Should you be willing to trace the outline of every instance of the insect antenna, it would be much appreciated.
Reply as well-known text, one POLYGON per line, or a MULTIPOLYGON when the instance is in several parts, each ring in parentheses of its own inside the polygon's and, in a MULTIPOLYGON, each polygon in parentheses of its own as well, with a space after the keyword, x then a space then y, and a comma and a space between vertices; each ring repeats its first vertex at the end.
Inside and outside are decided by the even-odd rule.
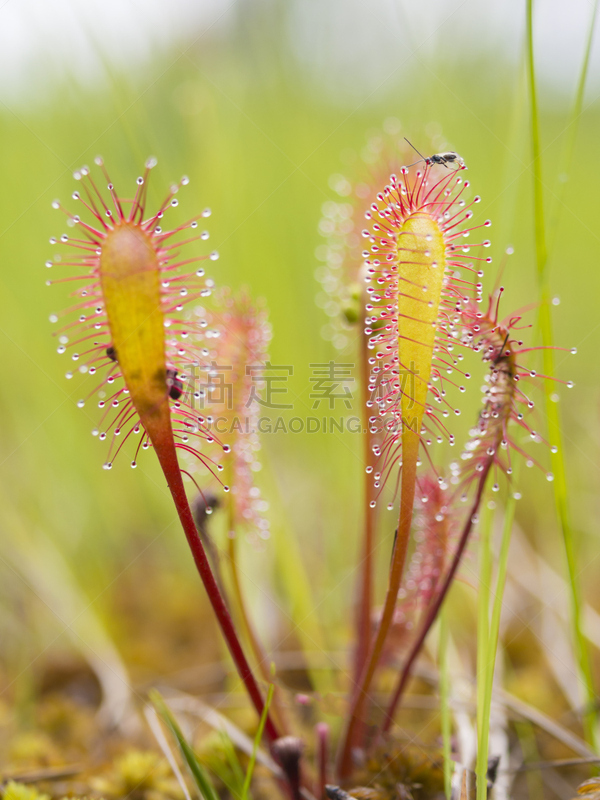
MULTIPOLYGON (((420 160, 427 162, 427 160, 417 149, 406 137, 404 137, 407 142, 409 145, 421 158, 420 160)), ((412 162, 414 163, 406 166, 410 167, 413 166, 418 163, 420 162, 418 160, 417 162, 412 162)))

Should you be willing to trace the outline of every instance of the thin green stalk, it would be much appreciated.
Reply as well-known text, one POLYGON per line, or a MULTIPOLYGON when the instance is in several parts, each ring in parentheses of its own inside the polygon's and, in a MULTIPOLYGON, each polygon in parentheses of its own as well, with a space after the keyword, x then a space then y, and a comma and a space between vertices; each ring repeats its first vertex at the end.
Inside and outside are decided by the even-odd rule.
POLYGON ((553 249, 558 227, 558 222, 562 208, 564 195, 574 156, 576 139, 579 125, 579 120, 582 113, 585 88, 591 53, 594 31, 600 0, 595 0, 591 16, 585 48, 575 97, 566 129, 567 136, 560 161, 557 186, 554 193, 555 198, 550 215, 550 237, 549 252, 553 249))
POLYGON ((480 528, 479 557, 480 566, 479 573, 478 600, 477 645, 477 725, 478 743, 476 769, 477 780, 476 795, 478 800, 487 800, 487 776, 489 724, 489 713, 490 709, 485 707, 486 682, 485 678, 490 657, 489 648, 490 643, 489 616, 490 594, 492 575, 492 562, 491 541, 494 515, 492 510, 484 503, 483 523, 480 528))
POLYGON ((440 702, 441 728, 443 741, 444 775, 444 787, 447 800, 451 800, 452 792, 452 785, 453 763, 451 756, 451 739, 452 729, 450 707, 450 678, 448 664, 448 652, 449 626, 447 606, 443 606, 440 615, 440 627, 438 652, 440 675, 440 702))
POLYGON ((206 769, 199 762, 192 748, 185 738, 175 718, 172 714, 158 691, 152 690, 149 697, 163 720, 171 731, 177 742, 198 789, 202 800, 219 800, 219 796, 206 769))
MULTIPOLYGON (((554 495, 557 514, 563 538, 570 593, 570 617, 580 677, 585 689, 586 707, 583 717, 584 734, 587 742, 598 750, 595 707, 596 699, 589 651, 582 629, 582 604, 569 506, 559 409, 556 403, 552 400, 554 367, 552 325, 550 306, 550 290, 547 271, 548 251, 546 245, 538 106, 537 101, 533 45, 533 0, 526 1, 528 75, 530 91, 531 131, 534 205, 536 261, 540 303, 538 319, 543 346, 544 383, 544 391, 549 441, 557 450, 550 455, 554 477, 554 495)), ((580 80, 580 92, 585 84, 585 71, 580 80)), ((587 59, 583 67, 587 72, 587 59)))
POLYGON ((241 800, 248 800, 249 790, 258 751, 265 727, 268 715, 270 705, 272 701, 275 685, 271 683, 268 690, 263 711, 254 740, 252 753, 250 758, 242 791, 241 800))
POLYGON ((541 164, 541 152, 537 95, 533 49, 533 23, 532 19, 533 7, 533 0, 526 0, 527 6, 527 69, 530 95, 532 163, 534 199, 534 220, 536 255, 536 260, 539 280, 543 276, 547 261, 547 254, 544 219, 543 200, 543 190, 541 164))
MULTIPOLYGON (((478 652, 477 688, 478 744, 477 773, 478 777, 477 798, 485 798, 487 794, 487 769, 489 746, 489 729, 493 682, 499 637, 499 631, 503 597, 506 581, 508 558, 516 501, 511 492, 505 511, 504 522, 498 562, 496 585, 493 595, 491 618, 489 618, 489 601, 491 589, 491 566, 492 560, 491 537, 487 534, 485 544, 482 538, 482 546, 485 550, 486 566, 489 566, 490 574, 485 609, 480 604, 480 615, 485 613, 486 631, 485 656, 479 659, 479 647, 478 652)), ((481 579, 484 572, 482 563, 481 579)), ((516 482, 517 476, 515 471, 514 481, 516 482)))
POLYGON ((516 503, 515 499, 511 492, 510 498, 505 509, 505 514, 499 556, 495 591, 488 637, 488 661, 486 665, 483 719, 488 721, 488 729, 485 734, 487 739, 489 731, 489 722, 491 705, 493 682, 498 645, 501 614, 507 573, 508 557, 516 503))
POLYGON ((229 735, 224 731, 220 731, 220 738, 230 773, 227 781, 225 777, 226 768, 224 768, 219 776, 231 793, 234 798, 239 798, 241 795, 241 791, 244 783, 245 777, 241 764, 229 735))

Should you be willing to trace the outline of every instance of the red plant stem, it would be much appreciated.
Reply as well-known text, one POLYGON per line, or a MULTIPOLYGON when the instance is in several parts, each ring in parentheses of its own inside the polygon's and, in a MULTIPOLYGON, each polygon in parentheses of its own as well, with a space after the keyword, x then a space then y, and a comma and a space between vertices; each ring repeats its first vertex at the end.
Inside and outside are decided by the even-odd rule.
POLYGON ((365 504, 364 533, 362 547, 361 576, 356 618, 356 644, 354 658, 354 683, 358 684, 367 660, 371 638, 373 595, 373 562, 375 509, 370 506, 375 497, 374 482, 372 472, 375 467, 376 458, 373 452, 374 435, 370 433, 369 410, 366 404, 369 399, 369 383, 370 369, 369 364, 368 337, 364 334, 365 318, 364 309, 359 322, 361 327, 360 336, 360 375, 363 415, 362 423, 364 428, 363 439, 364 444, 363 465, 364 491, 363 500, 365 504), (369 465, 372 469, 370 474, 365 470, 369 465))
POLYGON ((447 575, 436 596, 429 606, 418 635, 406 660, 397 686, 390 703, 381 729, 383 733, 389 732, 400 700, 410 677, 412 668, 417 657, 445 599, 456 573, 467 544, 474 523, 473 519, 478 510, 485 487, 486 481, 494 459, 490 458, 486 462, 480 477, 476 495, 468 517, 465 523, 460 539, 447 575))
MULTIPOLYGON (((156 451, 170 490, 196 566, 214 611, 239 675, 245 686, 259 716, 263 713, 264 703, 260 690, 241 646, 232 620, 212 572, 189 506, 174 447, 161 446, 162 442, 154 441, 156 451)), ((265 732, 270 742, 274 742, 280 735, 270 716, 266 715, 265 732)))
POLYGON ((353 697, 346 733, 342 739, 338 763, 338 770, 341 779, 347 778, 352 769, 352 752, 357 742, 370 687, 375 674, 392 621, 404 568, 410 533, 416 483, 417 460, 420 438, 409 429, 403 442, 403 459, 402 484, 398 532, 392 556, 392 561, 387 592, 380 622, 368 659, 353 697))

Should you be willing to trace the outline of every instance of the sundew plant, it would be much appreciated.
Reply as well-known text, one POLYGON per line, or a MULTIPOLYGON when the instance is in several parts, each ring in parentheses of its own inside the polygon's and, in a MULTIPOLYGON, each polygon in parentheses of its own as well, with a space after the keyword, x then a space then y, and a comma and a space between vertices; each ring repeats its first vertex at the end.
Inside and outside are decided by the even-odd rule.
MULTIPOLYGON (((363 622, 359 623, 355 684, 350 686, 349 714, 339 730, 338 781, 351 785, 358 766, 356 752, 368 753, 381 736, 393 737, 393 725, 412 667, 450 587, 477 519, 489 478, 497 492, 501 473, 512 476, 516 456, 535 461, 521 445, 523 431, 534 441, 542 440, 529 421, 534 404, 530 394, 540 376, 524 362, 534 349, 523 341, 521 314, 499 317, 500 289, 485 300, 482 281, 491 241, 484 237, 492 221, 474 218, 482 198, 471 194, 462 159, 444 163, 428 160, 393 174, 364 210, 364 265, 358 269, 364 284, 364 307, 356 316, 357 337, 363 341, 368 373, 365 406, 369 433, 367 519, 374 513, 388 484, 394 486, 387 510, 397 510, 398 518, 385 601, 370 639, 360 641, 363 622), (452 422, 460 413, 459 399, 472 379, 485 385, 482 408, 459 460, 440 464, 436 451, 444 441, 455 446, 452 422), (406 659, 382 717, 372 701, 376 679, 401 655, 406 659), (481 363, 476 377, 463 366, 470 351, 481 363)), ((59 349, 98 383, 80 406, 99 395, 100 425, 92 432, 109 447, 105 469, 110 469, 123 448, 133 448, 132 467, 136 467, 141 450, 154 449, 164 473, 193 556, 238 671, 264 724, 265 736, 294 793, 299 792, 302 739, 293 736, 281 696, 266 702, 241 642, 247 639, 261 677, 269 682, 268 661, 248 614, 236 568, 236 530, 246 525, 261 538, 269 535, 261 510, 266 507, 252 478, 258 446, 256 424, 257 402, 247 368, 265 368, 270 334, 262 311, 247 296, 216 292, 201 263, 216 259, 216 252, 189 256, 186 248, 209 237, 197 227, 210 211, 172 229, 165 226, 183 180, 170 188, 162 205, 155 212, 146 212, 146 190, 153 161, 149 160, 130 201, 119 196, 99 158, 99 179, 86 166, 74 175, 82 187, 72 198, 84 207, 83 215, 65 211, 73 233, 60 238, 77 256, 59 263, 77 273, 59 280, 75 281, 74 303, 58 333, 59 349), (229 505, 229 566, 240 629, 233 623, 225 581, 202 524, 195 527, 182 476, 190 477, 207 509, 203 485, 208 474, 229 505), (231 398, 222 395, 208 379, 226 361, 232 370, 231 398), (232 418, 219 435, 212 423, 232 418), (235 425, 247 409, 250 426, 235 425)))
MULTIPOLYGON (((334 173, 318 227, 317 303, 327 314, 322 333, 354 371, 361 469, 359 483, 347 489, 357 500, 354 590, 345 605, 344 653, 328 656, 327 667, 312 663, 307 640, 320 647, 318 624, 302 639, 293 629, 284 648, 295 675, 286 677, 270 651, 268 629, 285 629, 284 612, 270 605, 257 613, 241 568, 246 550, 275 564, 276 579, 287 588, 297 615, 306 617, 308 585, 302 562, 305 540, 293 542, 270 517, 271 504, 282 506, 273 476, 263 477, 261 422, 274 337, 267 306, 246 287, 226 287, 218 253, 209 246, 209 207, 178 223, 188 178, 164 188, 164 201, 153 206, 148 189, 156 159, 148 159, 139 178, 131 165, 130 188, 114 184, 102 158, 74 173, 77 186, 70 201, 52 203, 64 217, 67 232, 50 240, 61 252, 47 263, 53 284, 67 284, 72 305, 51 315, 58 353, 69 363, 66 378, 87 387, 77 405, 98 415, 92 434, 101 442, 106 480, 118 480, 119 470, 157 458, 193 560, 247 701, 244 715, 222 714, 205 698, 192 698, 157 680, 161 695, 147 683, 139 693, 147 724, 179 785, 149 783, 151 798, 196 794, 205 800, 286 797, 308 800, 454 800, 543 796, 538 779, 517 781, 527 762, 579 768, 598 761, 597 704, 567 491, 558 398, 572 388, 568 358, 576 348, 553 340, 542 175, 531 13, 528 5, 528 55, 536 261, 539 295, 526 309, 513 302, 502 281, 513 247, 492 240, 493 218, 459 142, 449 145, 439 126, 413 127, 392 117, 369 132, 366 146, 343 174, 334 173), (581 704, 568 709, 568 722, 553 720, 504 687, 501 628, 516 504, 524 489, 523 470, 554 494, 565 556, 568 617, 581 704), (540 744, 532 733, 534 724, 545 733, 540 744), (456 618, 473 632, 468 641, 456 618)), ((139 754, 124 759, 112 780, 95 784, 115 796, 132 796, 146 780, 139 754)), ((589 57, 589 41, 570 124, 579 118, 589 57)), ((579 796, 598 797, 598 782, 588 774, 579 796)), ((322 535, 347 539, 341 525, 322 535)), ((570 165, 574 144, 572 136, 563 158, 570 165)), ((19 796, 11 783, 2 797, 19 796)))
MULTIPOLYGON (((217 257, 217 252, 188 258, 181 255, 181 248, 192 241, 207 239, 206 232, 197 232, 198 220, 211 215, 208 209, 185 224, 165 231, 161 224, 167 210, 177 204, 176 192, 189 181, 171 186, 161 207, 150 216, 145 216, 146 186, 154 160, 147 161, 145 174, 137 179, 135 196, 127 202, 119 198, 107 173, 103 171, 112 206, 108 205, 86 167, 75 174, 84 194, 76 191, 72 198, 82 204, 92 218, 91 223, 68 211, 66 216, 83 238, 62 236, 61 241, 74 247, 80 258, 62 263, 84 272, 73 279, 84 284, 74 292, 78 302, 68 313, 76 313, 75 322, 68 322, 59 335, 59 352, 70 352, 72 361, 86 360, 79 369, 101 377, 102 398, 97 404, 103 411, 101 429, 93 431, 101 439, 111 438, 112 444, 104 469, 111 469, 115 456, 130 436, 140 437, 131 466, 136 467, 139 450, 153 446, 162 467, 197 566, 226 639, 259 714, 265 708, 261 693, 243 652, 236 631, 198 533, 186 495, 177 449, 195 457, 215 476, 224 469, 217 456, 207 454, 206 444, 231 454, 230 444, 220 444, 210 430, 205 416, 196 410, 193 402, 200 399, 198 391, 185 391, 193 370, 199 370, 208 353, 204 343, 210 332, 205 319, 184 319, 181 315, 186 302, 210 296, 213 282, 204 279, 204 267, 197 267, 198 262, 217 257), (75 327, 76 336, 66 334, 75 327)), ((277 737, 276 729, 268 715, 266 733, 274 741, 277 737)), ((102 158, 95 162, 103 168, 102 158)), ((231 487, 223 485, 224 493, 231 487)))

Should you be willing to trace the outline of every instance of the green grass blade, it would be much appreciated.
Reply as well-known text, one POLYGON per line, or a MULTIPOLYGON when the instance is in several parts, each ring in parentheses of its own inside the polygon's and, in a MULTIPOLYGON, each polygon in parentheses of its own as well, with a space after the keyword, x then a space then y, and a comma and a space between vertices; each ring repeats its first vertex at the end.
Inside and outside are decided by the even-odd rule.
POLYGON ((564 545, 570 595, 570 609, 571 625, 580 677, 585 691, 587 709, 583 717, 585 737, 589 744, 597 747, 595 708, 596 697, 588 647, 582 631, 582 606, 569 506, 560 416, 557 404, 552 400, 554 367, 552 324, 550 309, 550 291, 547 273, 548 252, 546 242, 544 214, 539 121, 536 87, 533 42, 533 0, 527 0, 526 9, 527 37, 527 59, 530 96, 530 104, 535 233, 536 264, 540 301, 538 320, 542 340, 544 373, 548 378, 544 380, 544 390, 549 442, 558 449, 551 456, 554 479, 553 487, 556 508, 564 545))
POLYGON ((485 677, 485 707, 488 718, 491 705, 492 690, 495 664, 499 638, 499 632, 503 598, 506 582, 508 559, 516 502, 512 493, 505 509, 504 522, 498 562, 498 568, 490 623, 488 648, 489 660, 487 666, 487 673, 485 677))
POLYGON ((227 761, 231 770, 233 780, 230 788, 235 797, 241 797, 245 778, 244 772, 232 742, 226 732, 221 731, 221 736, 224 750, 227 761))
MULTIPOLYGON (((185 738, 177 722, 159 693, 155 690, 150 693, 150 698, 155 707, 162 718, 171 731, 177 741, 182 754, 197 786, 203 800, 219 800, 219 797, 213 785, 209 774, 199 762, 193 750, 185 738)), ((263 711, 263 716, 266 721, 266 715, 263 711)))
POLYGON ((545 272, 547 261, 547 253, 544 218, 543 192, 541 154, 541 145, 538 108, 533 45, 533 0, 526 0, 527 4, 527 68, 530 96, 530 115, 534 204, 534 218, 537 277, 540 281, 545 272))
POLYGON ((574 101, 566 128, 567 135, 560 163, 556 188, 554 193, 555 198, 550 216, 550 239, 549 252, 552 250, 558 227, 558 220, 562 210, 564 194, 572 164, 580 118, 582 113, 585 88, 589 66, 596 18, 600 4, 600 0, 595 0, 591 16, 583 59, 574 101))
POLYGON ((478 674, 478 685, 482 682, 484 689, 483 695, 482 718, 484 726, 482 734, 486 747, 486 770, 488 753, 489 729, 493 683, 499 637, 499 633, 502 605, 507 573, 508 557, 516 503, 512 491, 506 507, 498 563, 497 576, 487 642, 487 659, 484 665, 484 674, 478 674))
MULTIPOLYGON (((478 723, 477 798, 487 797, 487 783, 485 779, 487 771, 489 731, 493 682, 498 645, 503 596, 506 582, 508 559, 516 502, 512 491, 506 507, 499 555, 495 590, 491 591, 491 571, 492 561, 491 538, 491 514, 489 525, 485 526, 486 530, 482 531, 481 546, 482 551, 481 562, 480 581, 488 579, 487 587, 480 591, 480 625, 485 628, 485 655, 479 658, 479 640, 478 645, 477 713, 478 723), (488 619, 490 595, 494 595, 491 616, 488 619)), ((518 466, 512 480, 518 482, 518 466)))
POLYGON ((225 731, 221 730, 216 732, 222 748, 223 761, 219 755, 205 757, 202 762, 211 774, 215 775, 224 785, 229 791, 234 800, 240 800, 245 776, 244 772, 241 766, 231 739, 225 731))
POLYGON ((241 800, 247 800, 251 781, 256 761, 257 754, 262 738, 269 709, 273 698, 274 690, 274 682, 269 685, 264 707, 254 741, 252 753, 250 758, 242 791, 241 800))
POLYGON ((486 504, 484 508, 483 521, 480 531, 479 556, 478 616, 477 631, 477 727, 478 741, 476 770, 477 778, 477 800, 487 800, 487 774, 489 723, 489 708, 485 708, 485 678, 490 660, 489 611, 491 582, 492 576, 492 563, 491 540, 494 516, 493 511, 486 504))

